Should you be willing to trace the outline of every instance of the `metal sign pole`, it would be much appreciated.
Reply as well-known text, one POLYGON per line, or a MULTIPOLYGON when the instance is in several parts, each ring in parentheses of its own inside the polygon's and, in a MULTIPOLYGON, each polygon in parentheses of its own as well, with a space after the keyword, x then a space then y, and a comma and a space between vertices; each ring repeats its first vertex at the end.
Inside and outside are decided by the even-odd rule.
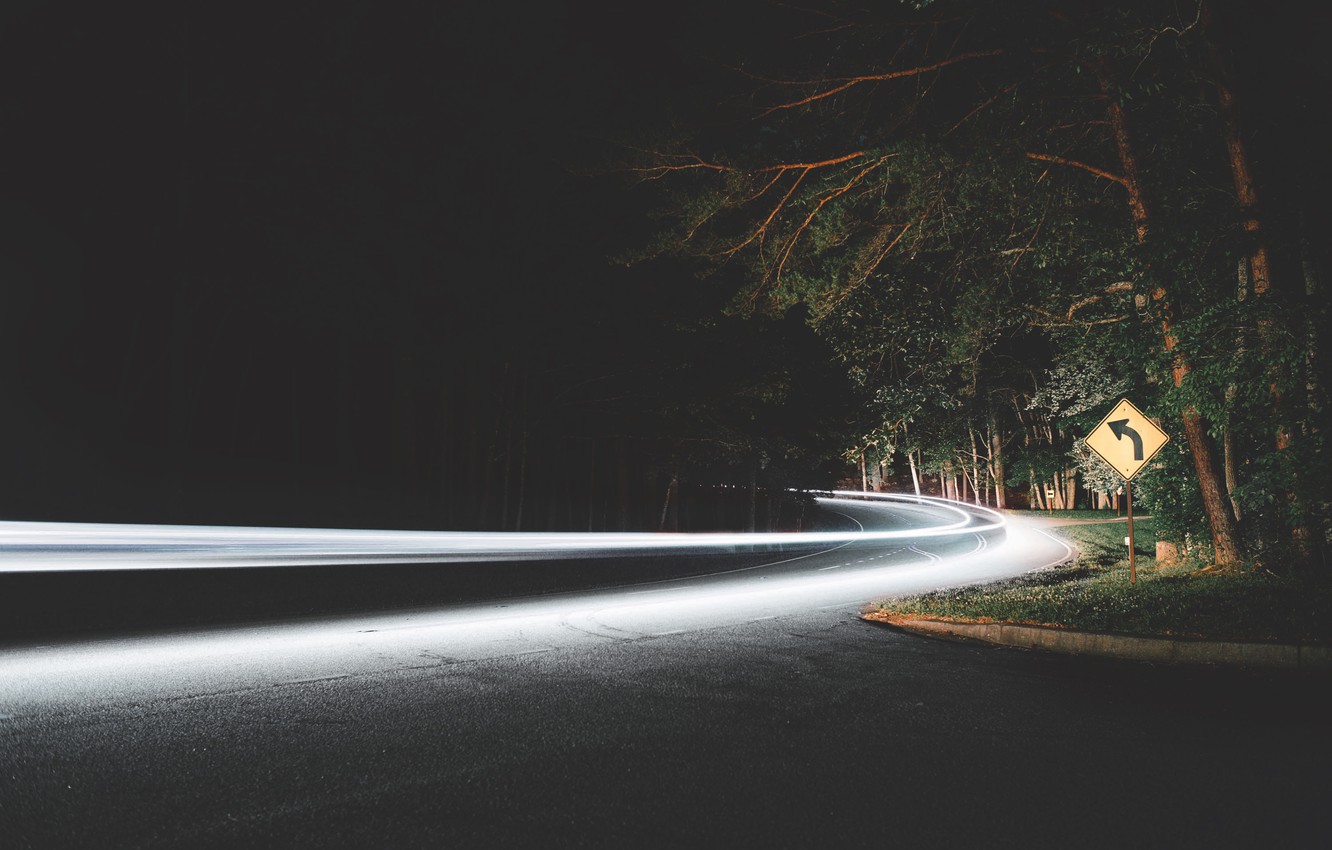
POLYGON ((1136 581, 1135 550, 1133 524, 1132 495, 1131 480, 1125 480, 1126 495, 1129 551, 1130 575, 1131 585, 1135 585, 1136 581))

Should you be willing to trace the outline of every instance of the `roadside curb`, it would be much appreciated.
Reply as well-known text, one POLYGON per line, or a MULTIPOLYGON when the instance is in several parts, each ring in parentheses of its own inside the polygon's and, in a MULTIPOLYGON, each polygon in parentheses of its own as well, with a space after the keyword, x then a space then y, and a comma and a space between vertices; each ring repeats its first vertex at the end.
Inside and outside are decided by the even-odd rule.
POLYGON ((900 617, 875 612, 861 615, 865 621, 912 633, 941 637, 980 640, 1004 646, 1172 664, 1215 664, 1245 667, 1332 671, 1332 646, 1136 636, 1082 631, 1045 626, 1004 623, 975 623, 900 617))

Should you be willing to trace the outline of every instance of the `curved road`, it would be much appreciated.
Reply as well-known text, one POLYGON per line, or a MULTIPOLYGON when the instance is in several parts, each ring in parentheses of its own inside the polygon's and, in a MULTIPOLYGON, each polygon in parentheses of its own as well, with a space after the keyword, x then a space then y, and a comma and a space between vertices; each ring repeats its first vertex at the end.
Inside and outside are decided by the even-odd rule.
MULTIPOLYGON (((231 627, 20 644, 0 651, 0 832, 5 847, 466 846, 879 846, 905 840, 1014 846, 1097 846, 1128 841, 1189 846, 1303 846, 1327 826, 1325 764, 1331 755, 1325 680, 1087 661, 909 638, 858 620, 860 607, 874 597, 1005 577, 1060 560, 1067 548, 1033 526, 1014 524, 1001 543, 992 533, 837 543, 770 556, 729 572, 608 589, 231 627)), ((918 508, 840 500, 826 507, 868 527, 930 522, 918 508)))

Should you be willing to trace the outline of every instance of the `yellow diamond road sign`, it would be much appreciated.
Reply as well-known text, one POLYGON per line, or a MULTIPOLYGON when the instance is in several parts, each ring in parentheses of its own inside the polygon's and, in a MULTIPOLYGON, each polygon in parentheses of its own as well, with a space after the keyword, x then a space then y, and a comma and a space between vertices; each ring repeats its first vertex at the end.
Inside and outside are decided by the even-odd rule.
POLYGON ((1126 399, 1122 399, 1085 439, 1087 446, 1126 480, 1131 480, 1169 440, 1169 436, 1126 399))

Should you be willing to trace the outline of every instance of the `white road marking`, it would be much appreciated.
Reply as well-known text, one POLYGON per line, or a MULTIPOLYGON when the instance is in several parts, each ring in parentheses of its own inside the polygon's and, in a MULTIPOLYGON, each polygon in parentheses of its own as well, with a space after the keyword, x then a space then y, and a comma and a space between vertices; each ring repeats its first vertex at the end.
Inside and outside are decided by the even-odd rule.
POLYGON ((1075 549, 1065 541, 1046 532, 1040 529, 1033 529, 1038 533, 1063 546, 1066 551, 1064 555, 1040 567, 1032 568, 1034 572, 1052 567, 1062 563, 1073 557, 1076 553, 1075 549))
POLYGON ((942 561, 942 557, 934 553, 923 550, 914 545, 907 548, 911 551, 925 556, 931 563, 942 561))

